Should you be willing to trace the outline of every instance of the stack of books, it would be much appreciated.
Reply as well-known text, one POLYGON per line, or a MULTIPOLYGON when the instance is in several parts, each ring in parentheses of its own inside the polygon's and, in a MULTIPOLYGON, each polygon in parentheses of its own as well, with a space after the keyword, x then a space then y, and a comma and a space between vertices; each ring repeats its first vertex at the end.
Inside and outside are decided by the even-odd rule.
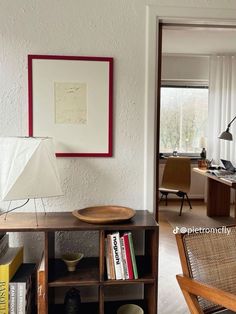
POLYGON ((113 280, 127 280, 138 279, 138 274, 135 254, 134 249, 132 236, 131 232, 127 232, 121 235, 119 232, 114 232, 113 234, 108 234, 105 240, 106 252, 107 278, 113 280))
POLYGON ((32 280, 33 275, 35 272, 35 264, 23 264, 23 247, 9 247, 9 236, 5 233, 0 239, 0 314, 14 314, 23 314, 32 313, 31 303, 32 297, 32 280))

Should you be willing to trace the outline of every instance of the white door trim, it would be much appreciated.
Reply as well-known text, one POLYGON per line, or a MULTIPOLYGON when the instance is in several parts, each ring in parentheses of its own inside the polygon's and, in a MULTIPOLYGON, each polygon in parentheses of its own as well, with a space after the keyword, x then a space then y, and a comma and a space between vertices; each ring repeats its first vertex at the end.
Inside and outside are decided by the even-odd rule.
POLYGON ((144 152, 144 208, 154 213, 156 206, 155 202, 156 194, 156 167, 159 165, 156 157, 156 142, 155 142, 157 126, 157 119, 156 115, 157 109, 157 89, 158 57, 158 28, 160 21, 166 23, 189 24, 221 25, 236 26, 236 9, 193 8, 147 5, 146 8, 146 45, 145 68, 145 101, 144 152))

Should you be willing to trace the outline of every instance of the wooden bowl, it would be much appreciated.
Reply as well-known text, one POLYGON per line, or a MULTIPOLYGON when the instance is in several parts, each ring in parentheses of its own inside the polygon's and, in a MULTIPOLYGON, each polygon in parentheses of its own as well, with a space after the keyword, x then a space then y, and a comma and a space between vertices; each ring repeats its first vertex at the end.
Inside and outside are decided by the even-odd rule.
POLYGON ((111 205, 112 206, 100 206, 90 207, 78 210, 74 210, 72 213, 73 215, 83 221, 88 223, 97 224, 116 223, 126 221, 130 219, 135 215, 135 211, 133 209, 126 207, 119 206, 115 206, 111 205))

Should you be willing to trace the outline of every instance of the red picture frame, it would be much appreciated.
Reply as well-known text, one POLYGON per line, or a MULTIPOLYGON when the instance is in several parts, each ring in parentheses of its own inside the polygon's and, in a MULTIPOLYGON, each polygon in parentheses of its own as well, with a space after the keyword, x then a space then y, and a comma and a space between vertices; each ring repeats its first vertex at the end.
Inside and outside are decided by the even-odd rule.
MULTIPOLYGON (((99 146, 99 118, 95 122, 95 126, 90 123, 92 126, 92 131, 89 131, 89 126, 83 127, 89 134, 90 141, 88 145, 91 151, 86 151, 86 147, 81 151, 75 151, 76 143, 73 143, 73 149, 70 151, 67 150, 67 143, 65 143, 66 151, 62 151, 61 149, 57 149, 56 156, 59 157, 112 157, 113 149, 113 131, 113 58, 109 57, 68 56, 48 55, 28 55, 28 124, 28 128, 29 136, 47 136, 52 137, 60 142, 59 133, 65 136, 66 124, 62 125, 54 124, 52 116, 51 119, 45 119, 47 108, 43 100, 41 103, 38 99, 43 98, 44 100, 49 98, 48 102, 49 112, 53 112, 51 95, 54 93, 50 90, 53 79, 54 72, 59 72, 55 76, 56 81, 60 75, 60 64, 63 65, 62 76, 68 77, 69 70, 73 72, 73 78, 79 72, 81 77, 83 71, 89 78, 89 74, 86 70, 86 66, 91 73, 90 77, 95 76, 91 85, 96 89, 95 93, 99 94, 99 89, 96 85, 96 71, 100 71, 103 75, 97 74, 101 81, 104 75, 104 81, 101 89, 106 91, 100 94, 103 110, 90 103, 90 112, 94 110, 93 116, 96 116, 96 110, 102 117, 100 120, 106 121, 102 125, 103 131, 101 134, 101 147, 97 147, 99 151, 94 151, 92 142, 93 134, 96 139, 95 146, 99 146), (46 120, 53 125, 44 127, 44 121, 46 120), (49 90, 45 93, 50 97, 41 97, 45 90, 49 90), (98 135, 96 131, 96 122, 98 125, 98 135), (47 87, 45 81, 51 82, 47 87), (50 67, 52 67, 52 72, 49 71, 50 67), (40 107, 43 102, 43 108, 40 107), (49 132, 45 133, 49 128, 49 132), (46 85, 41 87, 41 85, 46 85)), ((82 142, 86 144, 86 134, 82 136, 82 142)), ((68 125, 68 130, 73 130, 77 128, 73 125, 72 127, 68 125)), ((90 96, 94 95, 91 87, 90 89, 90 96)), ((70 139, 75 137, 74 132, 70 139)), ((81 130, 81 126, 78 126, 78 130, 81 130)), ((73 131, 67 132, 72 135, 73 131)))

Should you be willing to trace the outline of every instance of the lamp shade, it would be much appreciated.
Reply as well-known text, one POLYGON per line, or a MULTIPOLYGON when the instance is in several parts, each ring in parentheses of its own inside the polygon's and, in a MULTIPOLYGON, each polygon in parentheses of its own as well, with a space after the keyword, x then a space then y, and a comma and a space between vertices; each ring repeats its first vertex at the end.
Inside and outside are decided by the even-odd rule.
POLYGON ((223 132, 219 135, 219 137, 217 138, 230 141, 234 140, 233 139, 233 137, 231 133, 227 130, 223 132))
POLYGON ((57 169, 55 153, 54 152, 52 139, 48 138, 18 137, 5 137, 0 139, 0 200, 19 200, 31 198, 42 198, 63 195, 60 184, 59 174, 57 169))
POLYGON ((199 144, 200 148, 206 148, 206 137, 202 136, 200 139, 199 144))

